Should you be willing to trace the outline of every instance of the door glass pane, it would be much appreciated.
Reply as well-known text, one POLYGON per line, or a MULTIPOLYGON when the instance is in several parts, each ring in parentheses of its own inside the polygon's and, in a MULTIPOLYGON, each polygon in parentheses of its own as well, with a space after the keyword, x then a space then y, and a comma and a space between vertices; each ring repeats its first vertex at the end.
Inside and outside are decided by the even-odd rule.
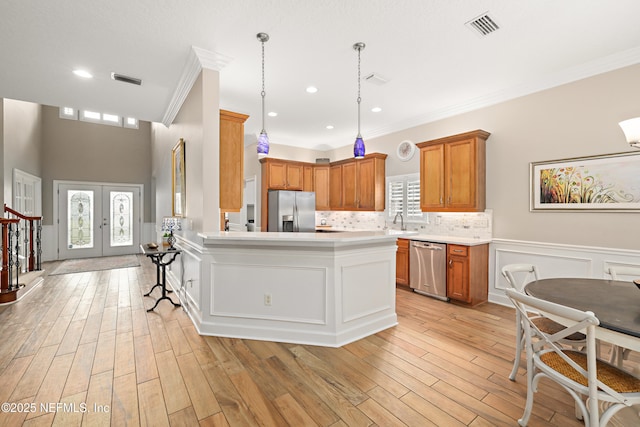
POLYGON ((110 244, 112 246, 129 246, 133 245, 133 229, 132 231, 133 211, 132 206, 133 192, 118 192, 110 191, 110 244))
POLYGON ((82 191, 68 190, 67 225, 68 223, 67 244, 69 249, 85 249, 94 247, 92 218, 94 217, 93 206, 94 195, 93 191, 82 191))

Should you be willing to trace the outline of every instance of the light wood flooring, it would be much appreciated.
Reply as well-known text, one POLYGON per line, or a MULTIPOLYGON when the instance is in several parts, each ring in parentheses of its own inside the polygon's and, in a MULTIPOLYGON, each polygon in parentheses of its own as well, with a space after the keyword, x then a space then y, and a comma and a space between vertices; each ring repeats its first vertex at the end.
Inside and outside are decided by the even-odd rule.
MULTIPOLYGON (((508 381, 514 353, 514 309, 491 304, 469 309, 397 289, 399 325, 341 348, 337 348, 199 336, 185 312, 163 300, 155 312, 147 313, 156 298, 142 296, 155 281, 155 267, 140 255, 140 267, 45 277, 44 284, 16 304, 0 307, 0 402, 10 402, 13 412, 0 412, 0 426, 255 426, 515 426, 524 409, 526 387, 523 367, 516 382, 508 381)), ((557 386, 543 380, 536 398, 530 426, 579 426, 571 398, 557 386)))

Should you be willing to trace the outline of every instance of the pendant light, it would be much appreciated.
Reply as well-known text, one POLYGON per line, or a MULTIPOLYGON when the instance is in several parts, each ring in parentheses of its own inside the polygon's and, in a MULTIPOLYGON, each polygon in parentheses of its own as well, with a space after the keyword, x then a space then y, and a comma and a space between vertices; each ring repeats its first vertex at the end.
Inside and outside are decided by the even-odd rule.
POLYGON ((358 133, 354 145, 354 158, 359 159, 364 158, 365 152, 365 147, 363 139, 361 135, 360 128, 360 106, 361 102, 360 89, 361 84, 360 71, 360 55, 361 51, 365 48, 365 44, 362 42, 358 42, 353 45, 353 48, 358 51, 358 95, 357 99, 358 109, 358 133))
POLYGON ((262 101, 262 129, 258 138, 257 146, 257 150, 258 158, 263 158, 268 156, 269 150, 269 141, 268 136, 265 129, 265 87, 264 64, 265 64, 264 57, 264 43, 269 40, 269 35, 265 33, 258 33, 256 37, 261 42, 262 46, 262 89, 261 93, 262 101))

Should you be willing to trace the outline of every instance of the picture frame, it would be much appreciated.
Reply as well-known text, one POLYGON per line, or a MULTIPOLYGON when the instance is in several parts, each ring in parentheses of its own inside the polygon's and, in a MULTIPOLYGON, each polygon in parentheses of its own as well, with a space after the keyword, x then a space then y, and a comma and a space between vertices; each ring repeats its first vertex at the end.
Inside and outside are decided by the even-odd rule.
POLYGON ((177 217, 185 217, 186 201, 185 154, 185 141, 181 137, 172 150, 172 216, 177 217))
POLYGON ((611 154, 536 162, 530 163, 530 211, 588 211, 607 212, 620 211, 635 212, 640 211, 640 151, 611 154))

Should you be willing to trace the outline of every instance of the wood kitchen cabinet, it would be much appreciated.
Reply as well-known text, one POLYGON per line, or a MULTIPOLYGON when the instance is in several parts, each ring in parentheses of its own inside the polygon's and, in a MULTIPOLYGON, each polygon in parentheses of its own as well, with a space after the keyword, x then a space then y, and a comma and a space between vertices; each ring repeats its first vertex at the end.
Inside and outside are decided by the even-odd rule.
POLYGON ((220 180, 220 212, 238 212, 242 209, 243 199, 244 175, 244 123, 250 116, 220 109, 220 170, 219 174, 220 180))
POLYGON ((407 286, 409 286, 409 258, 409 251, 410 239, 397 239, 396 266, 396 284, 407 286))
POLYGON ((376 211, 383 211, 385 207, 385 168, 386 154, 375 153, 367 155, 362 159, 349 159, 332 163, 330 171, 330 204, 331 210, 376 211))
POLYGON ((310 163, 271 158, 264 158, 259 160, 261 164, 261 229, 267 232, 268 216, 268 190, 295 190, 314 191, 316 195, 316 210, 385 211, 385 162, 388 155, 379 153, 367 154, 364 159, 349 159, 328 163, 310 163))
POLYGON ((447 295, 450 299, 467 304, 471 306, 486 302, 488 297, 488 244, 469 246, 447 244, 447 295))
POLYGON ((313 192, 315 187, 314 182, 314 168, 312 164, 304 164, 303 167, 303 184, 302 191, 306 191, 313 192))
POLYGON ((461 134, 415 144, 420 148, 420 198, 422 211, 453 212, 461 212, 484 211, 486 200, 486 141, 490 134, 482 129, 461 134))
POLYGON ((330 210, 330 168, 329 163, 325 165, 317 165, 313 167, 313 191, 315 191, 316 199, 316 210, 321 211, 325 211, 330 210))
POLYGON ((260 161, 263 165, 263 172, 266 167, 266 176, 268 189, 281 190, 303 190, 304 168, 304 164, 300 162, 296 162, 269 158, 260 159, 260 161))

